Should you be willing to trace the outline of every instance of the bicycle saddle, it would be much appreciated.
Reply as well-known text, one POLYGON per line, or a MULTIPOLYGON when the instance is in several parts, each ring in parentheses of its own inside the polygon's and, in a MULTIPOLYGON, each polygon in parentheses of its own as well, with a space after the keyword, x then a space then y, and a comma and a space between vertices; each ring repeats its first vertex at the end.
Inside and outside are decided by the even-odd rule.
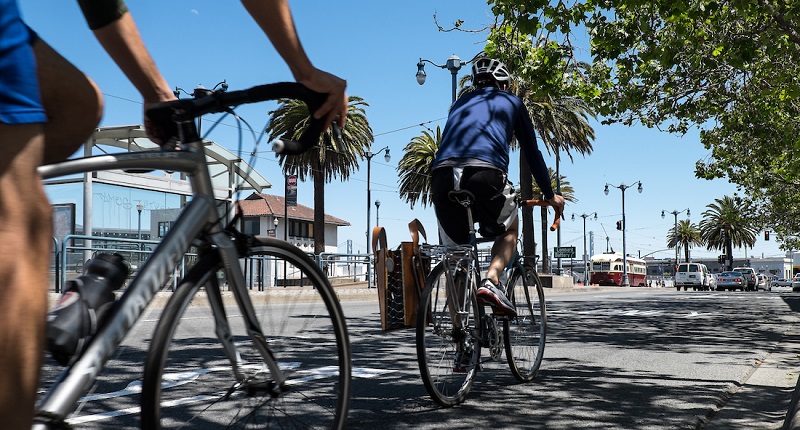
POLYGON ((447 193, 450 200, 458 203, 465 207, 472 205, 476 199, 474 195, 471 191, 465 190, 453 190, 447 193))

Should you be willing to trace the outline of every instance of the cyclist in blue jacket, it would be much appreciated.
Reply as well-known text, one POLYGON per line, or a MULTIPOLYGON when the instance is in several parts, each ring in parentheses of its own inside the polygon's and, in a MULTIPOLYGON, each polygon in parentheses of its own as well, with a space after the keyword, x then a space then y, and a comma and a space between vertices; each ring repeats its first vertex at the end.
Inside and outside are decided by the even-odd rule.
MULTIPOLYGON (((92 81, 37 36, 22 20, 16 0, 0 0, 0 245, 0 395, 0 415, 3 429, 30 429, 43 352, 51 239, 51 209, 36 171, 39 165, 63 160, 73 154, 91 135, 101 118, 103 107, 101 92, 92 81)), ((142 96, 145 110, 151 104, 174 99, 174 94, 145 48, 134 22, 122 0, 79 0, 84 16, 98 40, 142 96)), ((301 46, 286 0, 242 0, 244 6, 271 41, 276 50, 286 62, 297 81, 316 91, 329 94, 327 100, 313 115, 325 119, 328 125, 335 119, 344 124, 347 110, 346 81, 314 67, 301 46)), ((160 144, 165 144, 145 119, 145 127, 151 139, 160 144)))
POLYGON ((514 136, 522 149, 534 178, 558 217, 564 211, 564 198, 553 193, 548 169, 538 148, 531 119, 522 101, 513 94, 507 91, 511 77, 504 64, 496 59, 482 58, 472 63, 473 90, 455 101, 450 110, 433 166, 431 182, 432 198, 439 225, 440 238, 445 245, 469 244, 469 228, 465 209, 459 204, 450 200, 447 194, 452 190, 470 190, 477 199, 472 208, 475 220, 479 223, 479 233, 486 238, 495 238, 490 266, 477 293, 479 299, 493 307, 496 312, 515 316, 516 312, 500 286, 500 275, 513 256, 518 236, 518 213, 513 186, 508 179, 509 145, 514 136))

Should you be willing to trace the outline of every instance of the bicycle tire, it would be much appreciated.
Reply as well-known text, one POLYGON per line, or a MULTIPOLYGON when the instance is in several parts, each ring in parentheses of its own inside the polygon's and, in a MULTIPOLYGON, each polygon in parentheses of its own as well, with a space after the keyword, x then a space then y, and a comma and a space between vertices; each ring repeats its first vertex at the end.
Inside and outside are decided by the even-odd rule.
POLYGON ((427 278, 420 301, 416 327, 416 336, 417 356, 422 380, 428 393, 438 405, 449 407, 462 403, 470 390, 480 365, 481 346, 479 341, 480 327, 479 307, 474 293, 477 287, 477 275, 472 277, 474 285, 469 296, 470 305, 464 318, 465 324, 461 329, 455 327, 446 299, 447 283, 444 263, 439 263, 432 270, 427 278))
MULTIPOLYGON (((170 299, 156 327, 144 371, 142 391, 142 429, 260 428, 344 428, 349 408, 351 385, 350 347, 343 312, 332 288, 319 267, 297 248, 285 242, 269 238, 258 238, 257 243, 248 250, 248 255, 275 257, 286 263, 290 270, 299 270, 311 283, 312 287, 271 288, 250 294, 271 353, 285 371, 289 389, 272 397, 269 390, 258 390, 271 379, 262 359, 245 333, 242 319, 231 315, 228 319, 236 349, 244 360, 256 364, 246 367, 263 385, 236 382, 231 366, 215 333, 215 324, 209 308, 201 308, 208 300, 199 293, 202 286, 218 284, 217 273, 222 267, 219 254, 213 251, 204 256, 185 277, 170 299)), ((226 302, 226 314, 230 307, 226 302)))
POLYGON ((547 322, 546 313, 546 306, 542 284, 537 274, 531 270, 526 277, 522 264, 516 263, 513 268, 507 287, 507 295, 517 310, 517 317, 504 319, 504 340, 507 362, 512 373, 520 382, 528 382, 535 378, 539 370, 543 357, 545 347, 547 322))

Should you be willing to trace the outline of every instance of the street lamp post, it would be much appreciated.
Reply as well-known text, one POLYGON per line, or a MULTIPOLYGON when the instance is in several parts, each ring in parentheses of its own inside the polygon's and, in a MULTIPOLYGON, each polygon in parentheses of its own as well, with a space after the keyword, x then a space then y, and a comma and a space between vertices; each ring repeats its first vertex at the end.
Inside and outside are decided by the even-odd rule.
POLYGON ((689 208, 679 211, 675 210, 668 212, 662 209, 661 216, 664 220, 666 212, 674 215, 674 224, 675 246, 675 265, 678 265, 679 253, 678 249, 677 236, 677 215, 685 211, 688 217, 690 217, 690 210, 689 208))
POLYGON ((375 201, 376 211, 376 226, 380 226, 379 217, 379 209, 381 202, 378 200, 375 201))
POLYGON ((136 208, 138 212, 138 220, 137 235, 137 239, 140 240, 142 239, 141 232, 141 217, 143 209, 143 204, 139 201, 136 206, 136 208))
POLYGON ((425 84, 426 77, 426 73, 424 69, 424 63, 426 62, 440 68, 450 70, 452 77, 452 101, 456 101, 457 89, 457 76, 458 72, 462 66, 470 62, 462 62, 460 58, 454 54, 452 54, 444 65, 439 65, 429 60, 420 58, 419 62, 417 64, 418 69, 416 75, 417 82, 421 85, 425 84))
MULTIPOLYGON (((273 286, 277 288, 278 282, 278 269, 277 260, 273 259, 272 265, 273 263, 274 278, 274 282, 273 286)), ((277 216, 273 215, 274 219, 273 220, 274 229, 275 233, 275 237, 277 238, 277 229, 279 224, 279 220, 277 216)))
MULTIPOLYGON (((583 218, 583 255, 584 277, 584 285, 586 282, 586 276, 588 275, 587 264, 587 255, 588 257, 586 238, 586 219, 592 216, 594 220, 597 220, 597 213, 595 212, 591 214, 582 214, 577 216, 583 218)), ((575 221, 576 216, 574 213, 572 216, 572 221, 575 221)))
POLYGON ((605 184, 604 192, 607 196, 609 192, 609 186, 620 189, 622 193, 622 222, 623 244, 623 267, 622 286, 626 287, 629 286, 627 264, 626 234, 625 202, 625 190, 632 187, 633 185, 638 184, 637 192, 641 193, 643 189, 641 181, 637 181, 630 185, 620 184, 619 186, 615 186, 608 183, 605 184))
MULTIPOLYGON (((367 198, 366 202, 367 218, 366 242, 368 247, 371 242, 370 237, 371 232, 370 228, 371 214, 370 216, 371 203, 371 192, 370 188, 371 172, 371 159, 382 152, 385 152, 384 158, 387 163, 391 160, 389 147, 387 146, 373 153, 368 150, 365 154, 367 161, 367 198)), ((368 257, 367 262, 367 271, 366 278, 368 287, 371 287, 371 263, 368 257)))
MULTIPOLYGON (((138 221, 137 234, 137 238, 140 242, 142 239, 141 230, 141 217, 144 206, 142 205, 141 200, 137 203, 136 208, 138 212, 138 221)), ((141 252, 143 249, 141 241, 138 245, 139 251, 137 254, 138 265, 141 266, 141 252)))

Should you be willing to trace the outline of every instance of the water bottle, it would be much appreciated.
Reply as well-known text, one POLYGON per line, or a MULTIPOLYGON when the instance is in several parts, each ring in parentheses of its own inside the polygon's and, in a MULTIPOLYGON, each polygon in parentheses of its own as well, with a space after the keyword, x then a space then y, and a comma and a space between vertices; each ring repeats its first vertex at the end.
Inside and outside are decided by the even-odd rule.
POLYGON ((88 262, 85 273, 76 279, 68 281, 61 297, 54 308, 48 315, 48 322, 46 334, 48 350, 56 361, 63 365, 69 364, 70 360, 81 353, 90 339, 97 331, 115 300, 114 290, 121 287, 127 277, 129 270, 120 254, 99 254, 88 262))

